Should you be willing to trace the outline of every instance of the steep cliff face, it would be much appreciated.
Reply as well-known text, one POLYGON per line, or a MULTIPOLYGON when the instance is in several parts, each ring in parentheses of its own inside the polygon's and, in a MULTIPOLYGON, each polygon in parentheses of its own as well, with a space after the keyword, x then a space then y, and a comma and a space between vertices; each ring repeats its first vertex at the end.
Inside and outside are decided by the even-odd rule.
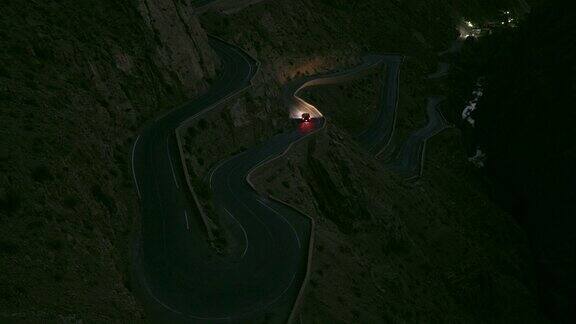
POLYGON ((74 318, 92 321, 128 320, 138 318, 140 310, 130 291, 127 268, 131 232, 136 229, 137 201, 131 178, 129 157, 136 130, 162 111, 204 91, 219 65, 190 6, 180 1, 145 0, 124 2, 107 1, 3 2, 0 26, 0 56, 3 63, 0 69, 0 262, 0 319, 35 321, 74 318))

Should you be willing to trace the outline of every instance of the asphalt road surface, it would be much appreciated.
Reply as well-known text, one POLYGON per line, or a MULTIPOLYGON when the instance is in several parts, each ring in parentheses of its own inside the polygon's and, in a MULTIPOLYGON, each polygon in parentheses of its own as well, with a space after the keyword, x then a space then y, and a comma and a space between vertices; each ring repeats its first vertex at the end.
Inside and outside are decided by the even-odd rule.
POLYGON ((450 126, 444 117, 440 112, 438 108, 445 98, 437 96, 433 96, 428 98, 427 110, 428 122, 426 126, 412 133, 399 149, 396 156, 387 166, 402 177, 408 179, 421 176, 423 168, 425 146, 428 139, 450 126))
POLYGON ((379 102, 380 107, 378 115, 369 127, 356 138, 359 143, 374 155, 380 154, 390 143, 395 128, 397 107, 398 103, 400 65, 402 64, 403 56, 390 54, 381 56, 386 67, 386 73, 381 86, 379 102))

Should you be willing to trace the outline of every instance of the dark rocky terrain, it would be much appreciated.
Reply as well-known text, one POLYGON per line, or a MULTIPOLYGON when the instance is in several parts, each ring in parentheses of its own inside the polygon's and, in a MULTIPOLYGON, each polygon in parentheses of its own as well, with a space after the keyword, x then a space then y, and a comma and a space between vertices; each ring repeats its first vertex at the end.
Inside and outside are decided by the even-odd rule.
MULTIPOLYGON (((183 136, 190 173, 202 194, 208 172, 216 163, 292 126, 279 98, 282 84, 291 79, 356 65, 365 53, 397 52, 407 56, 401 70, 398 124, 398 142, 426 122, 426 97, 434 92, 459 95, 450 81, 433 84, 423 78, 437 67, 437 52, 449 47, 463 18, 481 20, 495 15, 502 7, 523 11, 524 1, 379 1, 277 0, 261 1, 231 12, 208 11, 197 17, 191 2, 156 0, 42 3, 7 1, 0 23, 1 66, 0 79, 0 320, 26 322, 80 320, 87 322, 143 321, 147 317, 131 287, 130 258, 133 236, 139 229, 138 199, 134 189, 130 166, 130 149, 139 128, 162 113, 204 92, 219 72, 219 60, 208 45, 206 33, 217 35, 243 48, 262 63, 252 89, 204 116, 183 136)), ((497 204, 483 176, 467 161, 466 140, 459 128, 446 131, 430 140, 423 178, 406 183, 361 149, 352 137, 375 110, 374 76, 335 88, 318 88, 310 91, 331 122, 324 132, 295 146, 287 157, 255 174, 257 188, 299 205, 317 221, 311 278, 300 317, 304 323, 345 322, 546 322, 539 308, 537 283, 529 241, 508 210, 497 204), (340 110, 360 106, 351 121, 340 110)), ((204 192, 202 206, 210 210, 210 194, 204 192)), ((497 123, 487 134, 503 132, 497 123)), ((518 133, 528 130, 528 123, 518 133)))
POLYGON ((146 122, 185 100, 203 92, 216 72, 218 61, 206 41, 206 35, 193 14, 192 8, 181 2, 163 1, 134 1, 121 3, 113 1, 89 1, 31 2, 7 1, 2 4, 3 17, 0 21, 1 66, 0 71, 0 260, 0 318, 33 321, 54 320, 62 317, 96 321, 127 320, 141 317, 141 309, 131 292, 128 267, 132 233, 138 230, 138 204, 129 163, 131 149, 137 130, 146 122))
POLYGON ((553 319, 559 322, 572 322, 576 317, 575 309, 576 301, 576 218, 576 190, 576 173, 573 166, 576 162, 574 123, 576 116, 574 110, 576 80, 574 76, 576 69, 576 34, 570 26, 576 17, 571 7, 561 1, 552 1, 535 7, 531 15, 516 30, 505 30, 466 48, 459 63, 464 73, 456 75, 453 82, 471 84, 471 80, 480 75, 486 78, 486 94, 479 104, 477 115, 477 128, 469 133, 470 142, 483 148, 488 158, 486 175, 492 182, 493 196, 506 210, 510 212, 527 232, 538 275, 540 299, 553 319))

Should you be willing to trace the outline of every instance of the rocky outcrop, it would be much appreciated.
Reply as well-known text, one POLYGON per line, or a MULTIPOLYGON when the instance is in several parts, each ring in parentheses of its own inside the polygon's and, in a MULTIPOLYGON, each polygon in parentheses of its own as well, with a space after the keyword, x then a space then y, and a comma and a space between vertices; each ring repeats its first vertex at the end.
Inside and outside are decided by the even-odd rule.
MULTIPOLYGON (((217 59, 207 42, 207 37, 196 18, 191 2, 186 2, 170 0, 141 0, 139 10, 149 28, 154 34, 155 39, 158 43, 156 49, 156 59, 163 65, 172 67, 171 71, 175 74, 185 90, 192 92, 203 87, 205 80, 211 78, 215 72, 217 59)), ((170 71, 161 71, 168 74, 170 71)))

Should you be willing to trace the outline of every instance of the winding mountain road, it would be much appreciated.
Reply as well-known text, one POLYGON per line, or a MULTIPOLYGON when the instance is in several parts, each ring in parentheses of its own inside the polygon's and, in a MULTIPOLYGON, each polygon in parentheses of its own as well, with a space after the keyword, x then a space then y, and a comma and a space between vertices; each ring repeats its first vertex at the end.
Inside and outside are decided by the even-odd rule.
MULTIPOLYGON (((387 72, 380 93, 379 108, 379 114, 375 121, 362 133, 356 138, 358 142, 374 155, 384 157, 383 162, 385 166, 405 179, 409 180, 417 178, 422 175, 427 140, 447 128, 452 127, 442 114, 439 107, 445 99, 443 96, 429 96, 426 108, 428 121, 425 126, 413 132, 398 148, 391 145, 394 134, 398 106, 399 76, 399 67, 403 60, 403 56, 395 55, 386 55, 384 61, 387 66, 387 72)), ((437 71, 425 77, 429 80, 437 80, 447 76, 451 65, 446 62, 439 62, 437 71)), ((461 39, 453 42, 449 49, 439 53, 439 56, 458 52, 462 45, 461 39)))
POLYGON ((378 114, 365 130, 356 136, 356 140, 367 150, 374 155, 380 154, 390 143, 395 128, 399 89, 399 77, 400 67, 404 59, 403 55, 393 54, 385 55, 368 55, 364 57, 361 64, 346 70, 322 75, 307 77, 293 81, 284 87, 284 95, 285 105, 289 107, 297 106, 297 109, 292 109, 292 113, 293 118, 297 118, 302 112, 308 112, 313 116, 320 114, 316 108, 302 100, 297 95, 303 88, 315 87, 334 84, 348 82, 369 74, 373 70, 381 67, 385 69, 379 92, 378 108, 378 114), (312 107, 314 110, 307 110, 303 111, 301 107, 312 107), (296 94, 294 99, 293 94, 296 94))
POLYGON ((380 108, 376 119, 371 123, 367 129, 357 136, 356 140, 373 155, 377 156, 389 146, 395 128, 397 113, 399 90, 399 79, 400 67, 404 58, 402 55, 389 54, 380 56, 384 65, 386 65, 386 73, 381 85, 379 103, 380 108))
MULTIPOLYGON (((382 85, 380 102, 381 108, 376 119, 358 138, 359 142, 375 156, 388 146, 393 135, 397 109, 399 69, 403 59, 401 55, 373 55, 365 57, 363 63, 348 70, 295 80, 284 86, 283 99, 293 118, 306 111, 313 117, 310 123, 301 123, 292 131, 275 136, 264 143, 220 163, 210 174, 210 185, 214 205, 224 230, 229 234, 231 251, 225 255, 218 255, 207 240, 206 224, 202 222, 198 208, 186 183, 178 151, 174 130, 187 120, 215 107, 223 100, 250 86, 257 69, 257 62, 241 50, 216 38, 210 38, 210 44, 221 58, 223 74, 213 84, 207 93, 193 101, 169 112, 148 125, 136 140, 132 152, 132 168, 141 208, 141 232, 134 259, 137 288, 152 318, 176 322, 231 322, 246 321, 265 315, 275 322, 285 322, 292 313, 295 302, 302 292, 306 279, 313 221, 293 208, 258 194, 249 181, 249 176, 253 170, 285 154, 293 144, 321 130, 326 125, 322 114, 314 107, 297 96, 303 88, 342 82, 355 78, 382 64, 386 65, 385 79, 382 85)), ((428 126, 412 135, 401 149, 394 166, 400 172, 411 170, 421 155, 423 142, 437 131, 445 120, 430 112, 430 121, 428 126)), ((429 111, 435 110, 440 98, 429 102, 429 111)))
POLYGON ((439 96, 433 96, 428 98, 427 109, 428 122, 426 126, 413 132, 401 146, 396 156, 388 165, 390 169, 406 179, 411 179, 422 175, 425 149, 427 140, 450 126, 437 107, 446 99, 439 96))
MULTIPOLYGON (((395 172, 403 178, 409 180, 422 176, 424 166, 425 152, 427 140, 444 130, 454 126, 446 120, 439 108, 446 98, 443 96, 429 96, 426 109, 428 120, 427 124, 423 127, 413 132, 405 141, 396 152, 388 152, 388 158, 385 164, 388 168, 395 172)), ((450 71, 451 63, 440 61, 438 65, 437 71, 426 76, 426 79, 434 81, 447 77, 450 71)), ((441 57, 448 54, 456 54, 462 49, 463 40, 460 38, 453 42, 447 50, 437 53, 441 57)))
POLYGON ((147 126, 135 142, 132 153, 133 175, 141 205, 142 223, 141 235, 135 254, 135 271, 139 293, 150 316, 157 320, 176 322, 239 322, 274 313, 273 322, 286 322, 305 279, 312 220, 283 204, 258 195, 246 179, 254 168, 284 153, 294 143, 322 128, 325 120, 317 113, 312 122, 303 124, 293 131, 275 136, 262 145, 250 149, 222 163, 211 173, 210 180, 214 205, 222 221, 222 226, 232 237, 232 253, 219 256, 208 242, 206 229, 186 184, 182 167, 175 161, 180 161, 174 130, 185 121, 213 108, 221 101, 248 87, 256 71, 256 62, 241 50, 215 38, 210 38, 210 44, 221 58, 224 74, 213 84, 208 93, 189 103, 168 113, 147 126))

